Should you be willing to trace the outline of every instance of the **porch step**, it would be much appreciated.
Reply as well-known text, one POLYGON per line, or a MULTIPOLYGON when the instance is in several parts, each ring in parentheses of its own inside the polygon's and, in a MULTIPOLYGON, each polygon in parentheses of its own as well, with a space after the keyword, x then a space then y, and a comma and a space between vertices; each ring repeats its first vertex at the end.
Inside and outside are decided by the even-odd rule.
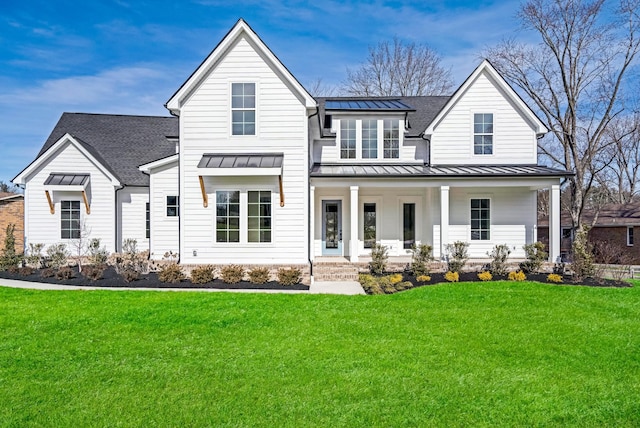
POLYGON ((314 281, 357 281, 358 279, 359 268, 357 264, 343 263, 314 263, 313 270, 314 281))

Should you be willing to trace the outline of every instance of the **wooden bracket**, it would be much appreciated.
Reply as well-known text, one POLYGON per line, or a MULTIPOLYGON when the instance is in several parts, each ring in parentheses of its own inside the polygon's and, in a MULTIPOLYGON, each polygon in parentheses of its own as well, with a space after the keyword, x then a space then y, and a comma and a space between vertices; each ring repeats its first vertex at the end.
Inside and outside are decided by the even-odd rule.
POLYGON ((45 190, 46 197, 49 205, 51 215, 55 213, 55 208, 48 190, 45 190))
POLYGON ((85 191, 82 191, 82 195, 86 210, 86 213, 89 214, 90 214, 90 206, 88 202, 87 196, 85 191))
POLYGON ((208 206, 208 196, 205 189, 204 181, 203 176, 199 176, 199 181, 202 195, 203 201, 203 207, 207 208, 208 206))
POLYGON ((284 198, 283 188, 283 184, 282 175, 279 175, 278 177, 279 181, 279 185, 280 201, 280 206, 283 207, 284 207, 285 203, 284 198))

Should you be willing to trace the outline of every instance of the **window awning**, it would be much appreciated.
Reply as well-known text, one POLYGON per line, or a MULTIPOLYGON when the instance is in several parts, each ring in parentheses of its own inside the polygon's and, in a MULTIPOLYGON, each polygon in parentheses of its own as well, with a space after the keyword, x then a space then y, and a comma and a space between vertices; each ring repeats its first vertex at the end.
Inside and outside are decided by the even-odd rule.
POLYGON ((81 174, 67 173, 51 173, 47 178, 44 183, 45 194, 49 205, 51 214, 55 213, 54 205, 51 198, 50 191, 61 191, 72 192, 74 191, 81 192, 86 209, 86 213, 90 215, 90 205, 89 205, 86 193, 86 189, 90 182, 90 174, 85 173, 81 174))
POLYGON ((209 153, 203 155, 198 164, 199 179, 204 207, 208 207, 208 197, 205 188, 203 176, 278 176, 279 181, 280 199, 280 206, 284 206, 284 199, 282 175, 284 154, 278 153, 238 154, 215 154, 209 153))

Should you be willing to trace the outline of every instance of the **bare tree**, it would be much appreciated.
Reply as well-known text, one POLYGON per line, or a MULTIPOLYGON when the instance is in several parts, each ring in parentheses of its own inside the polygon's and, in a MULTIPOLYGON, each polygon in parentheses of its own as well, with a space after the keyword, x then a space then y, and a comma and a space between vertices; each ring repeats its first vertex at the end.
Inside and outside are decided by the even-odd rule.
POLYGON ((406 43, 394 38, 392 42, 387 41, 381 42, 375 47, 369 47, 369 55, 365 63, 355 70, 346 69, 348 76, 342 92, 356 96, 408 96, 431 95, 448 95, 453 87, 453 83, 450 70, 445 69, 441 64, 441 58, 433 49, 424 44, 406 43))
POLYGON ((570 212, 575 228, 580 227, 587 194, 598 175, 612 160, 605 155, 612 143, 606 136, 610 121, 625 113, 622 90, 627 72, 633 64, 639 49, 638 30, 638 0, 622 0, 615 10, 604 9, 604 0, 532 0, 522 5, 518 15, 525 28, 538 34, 542 40, 536 45, 520 43, 513 39, 504 41, 496 47, 488 50, 487 55, 498 70, 514 85, 535 103, 550 132, 539 144, 541 152, 555 163, 576 173, 569 181, 571 199, 570 212))
POLYGON ((18 187, 11 183, 5 183, 4 181, 0 181, 0 192, 11 193, 16 193, 20 190, 19 189, 18 187))
POLYGON ((323 82, 322 78, 317 78, 311 82, 307 87, 310 94, 315 97, 329 97, 338 95, 336 87, 330 84, 323 82))

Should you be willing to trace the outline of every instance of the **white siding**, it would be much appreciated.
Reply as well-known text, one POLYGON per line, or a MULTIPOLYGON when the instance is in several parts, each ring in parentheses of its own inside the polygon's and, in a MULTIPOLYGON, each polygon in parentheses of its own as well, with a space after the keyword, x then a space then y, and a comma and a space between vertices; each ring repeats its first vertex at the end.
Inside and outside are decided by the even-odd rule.
MULTIPOLYGON (((175 253, 179 252, 179 217, 168 217, 166 214, 166 196, 179 196, 178 181, 178 165, 176 161, 174 164, 159 167, 151 170, 150 179, 150 216, 151 226, 150 249, 150 257, 155 260, 161 260, 166 252, 171 251, 175 253)), ((180 206, 180 214, 182 215, 184 211, 180 206)))
POLYGON ((87 239, 99 238, 109 252, 115 252, 115 202, 114 187, 108 177, 78 149, 70 143, 65 143, 60 148, 49 160, 26 179, 27 183, 25 194, 25 237, 27 249, 29 243, 43 243, 45 247, 62 242, 67 243, 69 248, 73 240, 62 239, 60 230, 61 226, 60 209, 62 200, 68 200, 81 201, 80 208, 81 222, 85 227, 87 239), (50 173, 90 173, 90 183, 87 187, 86 192, 90 207, 90 214, 86 213, 85 206, 80 192, 68 192, 54 191, 50 192, 55 208, 55 213, 51 215, 45 194, 44 183, 50 173))
POLYGON ((122 243, 125 239, 135 239, 137 242, 137 248, 141 251, 149 250, 149 241, 146 237, 146 203, 149 202, 149 189, 145 187, 126 187, 117 192, 118 202, 118 242, 120 252, 122 243))
POLYGON ((186 263, 303 263, 308 262, 308 141, 308 122, 306 108, 274 70, 267 65, 246 38, 242 37, 230 49, 184 104, 181 111, 180 166, 181 204, 181 262, 186 263), (270 244, 216 243, 214 238, 215 220, 215 191, 222 190, 272 190, 273 240, 270 244), (280 207, 277 177, 243 177, 233 178, 207 177, 205 181, 209 200, 208 208, 203 207, 197 164, 204 153, 276 153, 284 153, 283 180, 285 207, 280 207), (230 128, 230 91, 232 82, 256 82, 256 136, 232 136, 230 128))
POLYGON ((509 164, 537 164, 537 140, 533 128, 508 100, 498 87, 485 72, 480 74, 477 79, 461 97, 436 127, 431 139, 431 163, 435 165, 456 164, 480 164, 484 165, 509 164), (473 117, 474 113, 492 113, 494 122, 493 147, 493 155, 473 155, 473 117))

